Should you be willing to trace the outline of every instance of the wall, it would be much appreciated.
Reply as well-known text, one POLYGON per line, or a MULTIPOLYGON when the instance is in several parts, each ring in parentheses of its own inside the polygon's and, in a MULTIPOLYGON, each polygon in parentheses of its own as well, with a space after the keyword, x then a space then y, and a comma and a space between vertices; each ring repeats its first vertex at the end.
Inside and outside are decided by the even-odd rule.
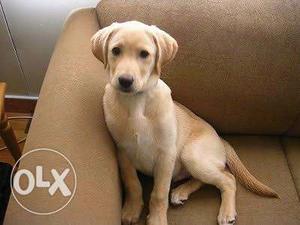
POLYGON ((27 95, 27 83, 23 74, 17 58, 9 32, 3 12, 2 8, 0 6, 0 74, 1 80, 5 81, 9 81, 9 87, 11 93, 18 93, 22 95, 27 95))
POLYGON ((1 20, 0 55, 5 55, 6 61, 15 57, 15 62, 12 62, 3 69, 2 64, 7 64, 0 57, 0 80, 8 82, 8 94, 15 95, 38 96, 39 91, 56 41, 62 29, 63 25, 65 19, 72 9, 83 7, 94 7, 100 0, 10 0, 1 0, 1 2, 10 34, 6 32, 6 38, 4 38, 5 28, 4 20, 1 20), (12 46, 9 47, 10 37, 11 37, 12 46), (13 49, 13 44, 15 47, 15 53, 13 49))

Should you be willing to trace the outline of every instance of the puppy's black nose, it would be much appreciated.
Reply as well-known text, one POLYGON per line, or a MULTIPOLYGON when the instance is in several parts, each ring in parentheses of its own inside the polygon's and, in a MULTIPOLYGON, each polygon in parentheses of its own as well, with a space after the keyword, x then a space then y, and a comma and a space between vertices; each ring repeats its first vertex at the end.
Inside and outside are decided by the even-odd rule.
POLYGON ((125 76, 121 76, 118 78, 120 86, 123 88, 127 89, 130 88, 133 83, 133 81, 134 81, 132 76, 124 75, 125 76))

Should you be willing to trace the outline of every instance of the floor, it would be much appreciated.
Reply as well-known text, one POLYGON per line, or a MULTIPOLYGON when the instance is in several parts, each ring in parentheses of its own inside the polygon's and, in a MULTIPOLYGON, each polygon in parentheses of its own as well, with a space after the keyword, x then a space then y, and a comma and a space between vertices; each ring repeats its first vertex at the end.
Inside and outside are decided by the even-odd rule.
MULTIPOLYGON (((10 123, 13 128, 14 131, 17 138, 17 140, 21 140, 22 138, 26 137, 26 135, 25 131, 28 123, 28 119, 21 119, 16 120, 10 120, 10 123)), ((6 150, 0 150, 0 162, 5 162, 11 164, 12 166, 15 162, 8 149, 4 149, 6 150)), ((7 115, 8 117, 13 116, 31 116, 30 114, 18 113, 7 113, 7 115)), ((0 148, 5 147, 5 144, 4 144, 2 139, 0 137, 0 148)), ((25 142, 21 143, 20 144, 21 149, 22 151, 25 142)))

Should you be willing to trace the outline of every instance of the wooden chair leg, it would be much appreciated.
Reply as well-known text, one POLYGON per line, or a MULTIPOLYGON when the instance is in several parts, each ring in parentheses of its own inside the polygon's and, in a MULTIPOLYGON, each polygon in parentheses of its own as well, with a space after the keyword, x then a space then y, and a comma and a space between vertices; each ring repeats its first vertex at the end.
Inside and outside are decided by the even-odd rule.
POLYGON ((5 113, 3 113, 0 124, 0 134, 4 142, 8 148, 15 160, 16 162, 21 156, 21 151, 18 143, 17 142, 16 137, 12 128, 9 122, 5 113))

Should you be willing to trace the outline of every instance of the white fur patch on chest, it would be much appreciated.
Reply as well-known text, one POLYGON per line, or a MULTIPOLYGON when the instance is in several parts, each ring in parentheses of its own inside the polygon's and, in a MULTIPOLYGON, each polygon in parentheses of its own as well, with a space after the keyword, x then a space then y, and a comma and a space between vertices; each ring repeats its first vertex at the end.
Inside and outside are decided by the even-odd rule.
POLYGON ((130 105, 129 110, 130 110, 129 114, 129 118, 127 120, 127 131, 124 135, 122 139, 120 144, 124 147, 127 154, 132 163, 134 164, 137 169, 147 174, 151 175, 153 170, 154 162, 156 157, 157 147, 154 138, 155 136, 152 123, 144 114, 145 106, 145 102, 142 98, 139 104, 130 105))

